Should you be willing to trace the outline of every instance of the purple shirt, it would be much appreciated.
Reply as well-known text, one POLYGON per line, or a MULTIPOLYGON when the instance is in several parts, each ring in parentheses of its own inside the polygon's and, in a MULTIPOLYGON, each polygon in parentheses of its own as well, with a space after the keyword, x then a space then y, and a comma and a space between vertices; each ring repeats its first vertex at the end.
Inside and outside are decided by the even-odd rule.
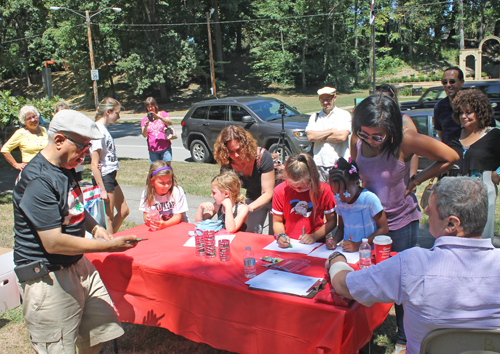
POLYGON ((449 236, 442 236, 437 239, 433 248, 427 249, 416 247, 400 252, 395 256, 365 270, 349 273, 346 279, 346 284, 352 296, 359 302, 366 306, 370 306, 376 302, 403 304, 405 313, 404 324, 407 340, 407 354, 419 354, 421 341, 432 330, 442 328, 500 329, 500 250, 496 250, 489 239, 472 239, 449 236))
MULTIPOLYGON (((171 144, 170 140, 167 140, 165 134, 165 129, 166 125, 160 119, 156 119, 148 124, 147 129, 148 134, 147 138, 148 146, 149 151, 154 152, 162 151, 168 149, 171 144)), ((141 127, 143 127, 148 119, 147 116, 142 119, 141 123, 141 127)), ((158 113, 165 118, 170 116, 164 111, 158 113)))
POLYGON ((363 187, 377 195, 381 202, 387 217, 388 224, 391 231, 397 230, 422 217, 416 197, 411 193, 404 199, 410 174, 410 167, 411 161, 405 162, 400 161, 391 155, 384 153, 373 157, 367 158, 363 157, 361 151, 361 146, 362 142, 360 138, 356 144, 357 152, 356 160, 358 167, 363 187))

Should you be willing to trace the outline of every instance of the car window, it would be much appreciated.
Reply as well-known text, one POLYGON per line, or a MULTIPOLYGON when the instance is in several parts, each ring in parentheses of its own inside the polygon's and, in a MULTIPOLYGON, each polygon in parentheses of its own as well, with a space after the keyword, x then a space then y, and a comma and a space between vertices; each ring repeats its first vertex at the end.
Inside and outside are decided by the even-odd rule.
POLYGON ((229 119, 230 121, 241 122, 243 117, 245 116, 249 116, 250 115, 246 110, 241 107, 237 106, 231 106, 230 111, 230 117, 229 119))
POLYGON ((209 115, 209 120, 211 120, 224 121, 225 119, 226 106, 224 105, 219 105, 215 106, 211 106, 210 108, 209 115))
POLYGON ((486 94, 487 93, 488 98, 496 98, 496 99, 500 98, 500 84, 496 84, 488 86, 487 90, 486 94))
POLYGON ((428 135, 428 116, 424 115, 426 116, 416 116, 412 117, 412 119, 417 129, 418 133, 425 135, 428 135))
POLYGON ((208 106, 203 106, 195 109, 191 116, 192 119, 205 119, 207 118, 208 106))
POLYGON ((297 110, 284 103, 280 101, 274 100, 267 100, 265 101, 259 101, 253 102, 248 104, 248 107, 254 111, 260 118, 266 121, 282 117, 279 113, 280 105, 285 104, 286 114, 287 117, 296 115, 301 114, 297 110))

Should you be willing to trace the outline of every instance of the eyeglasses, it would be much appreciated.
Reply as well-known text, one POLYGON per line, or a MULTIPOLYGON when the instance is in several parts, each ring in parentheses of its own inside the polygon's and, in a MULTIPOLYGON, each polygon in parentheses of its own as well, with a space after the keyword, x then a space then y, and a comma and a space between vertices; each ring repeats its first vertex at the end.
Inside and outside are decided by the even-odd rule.
POLYGON ((331 96, 327 98, 319 98, 319 101, 322 102, 328 102, 332 101, 335 97, 336 96, 331 96))
POLYGON ((376 91, 377 91, 380 93, 389 93, 391 94, 390 97, 393 98, 397 96, 392 86, 387 84, 383 84, 376 87, 376 91))
POLYGON ((65 135, 64 136, 65 138, 69 140, 77 147, 81 150, 83 151, 87 150, 90 146, 91 142, 90 141, 86 144, 81 144, 77 142, 71 138, 65 135))
POLYGON ((450 80, 444 79, 442 79, 441 82, 443 85, 447 85, 448 83, 448 82, 452 85, 456 83, 458 81, 454 79, 448 79, 450 80))
POLYGON ((378 143, 382 143, 385 140, 386 136, 387 135, 382 136, 376 135, 371 135, 371 136, 367 134, 362 132, 363 131, 358 131, 356 134, 359 138, 366 141, 371 139, 373 141, 378 143))

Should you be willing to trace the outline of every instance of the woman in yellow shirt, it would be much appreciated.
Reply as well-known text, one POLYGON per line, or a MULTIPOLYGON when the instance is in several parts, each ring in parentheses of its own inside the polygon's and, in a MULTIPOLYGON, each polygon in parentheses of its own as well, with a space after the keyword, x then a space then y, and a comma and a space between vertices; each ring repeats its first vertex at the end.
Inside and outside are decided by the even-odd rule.
POLYGON ((39 112, 34 106, 28 105, 22 107, 19 114, 19 122, 25 126, 16 131, 8 141, 3 146, 0 151, 8 162, 15 168, 21 171, 29 161, 41 150, 48 144, 48 137, 47 130, 43 127, 39 126, 39 112), (17 147, 19 147, 22 157, 22 162, 18 163, 11 154, 11 151, 17 147))

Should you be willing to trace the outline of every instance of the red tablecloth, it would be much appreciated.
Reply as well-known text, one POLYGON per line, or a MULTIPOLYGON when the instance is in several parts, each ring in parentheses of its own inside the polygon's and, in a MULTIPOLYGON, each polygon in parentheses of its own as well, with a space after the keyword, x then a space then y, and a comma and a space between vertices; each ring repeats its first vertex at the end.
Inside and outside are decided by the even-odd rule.
MULTIPOLYGON (((240 353, 355 353, 370 340, 373 330, 384 321, 392 304, 377 304, 369 308, 357 303, 348 308, 317 302, 318 297, 327 293, 328 288, 312 299, 248 289, 243 269, 243 254, 246 246, 251 246, 256 255, 271 255, 284 257, 308 258, 312 265, 300 274, 320 277, 324 276, 324 260, 303 255, 278 253, 261 249, 274 240, 272 236, 238 232, 231 245, 231 261, 222 263, 218 258, 208 259, 196 256, 194 247, 182 247, 188 238, 188 231, 194 231, 194 224, 183 223, 160 231, 150 232, 144 224, 121 233, 150 239, 138 244, 135 248, 122 253, 98 253, 86 255, 98 270, 112 298, 122 321, 138 324, 162 327, 196 342, 204 342, 213 347, 240 353)), ((258 275, 267 269, 261 266, 257 267, 258 275)))

